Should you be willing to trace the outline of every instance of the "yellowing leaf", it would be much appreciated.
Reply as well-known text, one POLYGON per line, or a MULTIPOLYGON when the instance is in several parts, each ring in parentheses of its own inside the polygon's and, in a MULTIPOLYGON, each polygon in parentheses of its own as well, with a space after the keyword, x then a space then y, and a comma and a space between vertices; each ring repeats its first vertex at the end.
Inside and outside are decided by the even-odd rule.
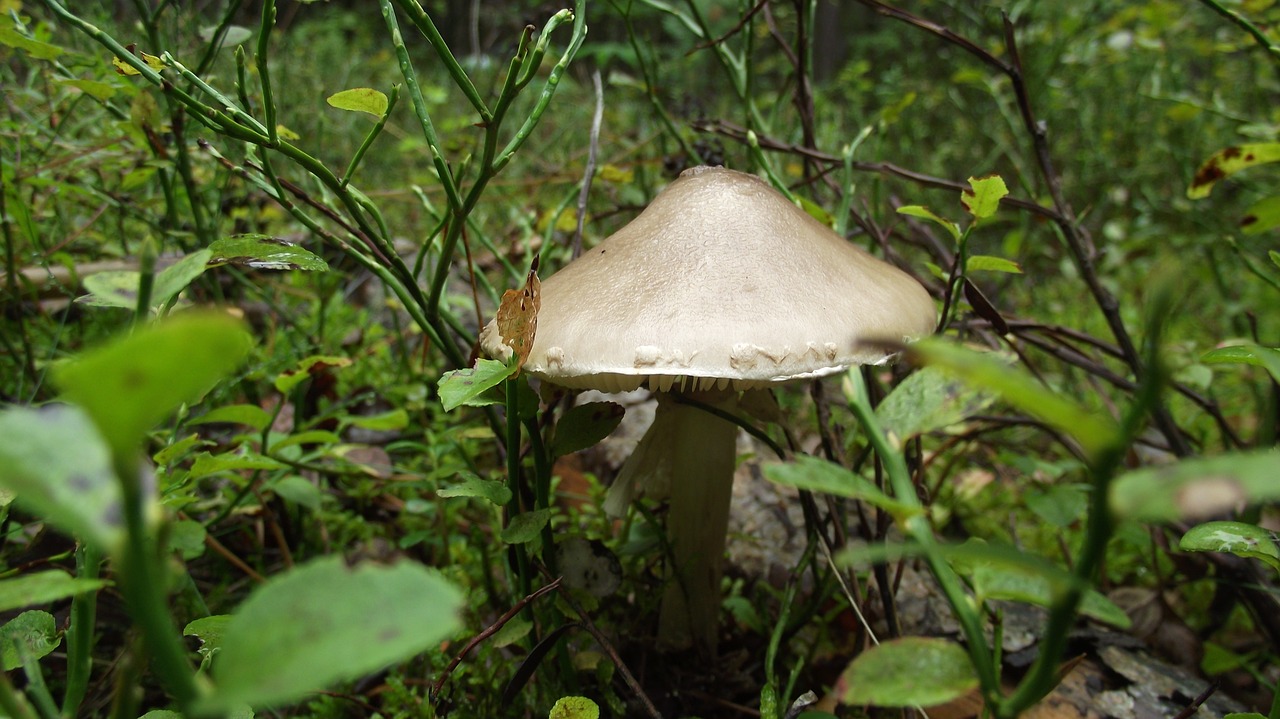
POLYGON ((1280 142, 1246 144, 1226 148, 1211 156, 1197 171, 1187 191, 1187 198, 1192 199, 1200 199, 1208 196, 1218 181, 1238 172, 1251 167, 1280 160, 1280 142))
POLYGON ((532 347, 537 328, 537 314, 540 307, 540 281, 536 274, 537 262, 536 258, 527 276, 526 285, 521 290, 507 290, 503 296, 496 317, 497 328, 503 343, 512 349, 516 357, 516 368, 521 367, 527 359, 532 347))
POLYGON ((278 124, 276 127, 278 136, 282 139, 289 141, 295 141, 301 139, 301 136, 284 125, 278 124))
POLYGON ((327 103, 335 108, 352 111, 364 112, 380 118, 386 113, 389 105, 388 97, 383 93, 373 88, 354 88, 335 93, 327 98, 327 103))
POLYGON ((992 175, 981 178, 968 178, 971 189, 962 191, 961 203, 978 221, 996 214, 1000 200, 1009 194, 1007 187, 1002 179, 997 175, 992 175))
POLYGON ((599 175, 600 179, 606 182, 618 184, 628 184, 634 181, 634 170, 622 168, 612 164, 606 164, 600 168, 599 175))
MULTIPOLYGON (((113 57, 112 62, 118 74, 128 76, 137 75, 141 72, 119 57, 113 57)), ((142 59, 145 64, 151 69, 157 71, 163 70, 165 66, 164 62, 158 57, 144 52, 136 52, 135 54, 142 59)), ((132 50, 134 46, 130 45, 128 49, 132 50)))

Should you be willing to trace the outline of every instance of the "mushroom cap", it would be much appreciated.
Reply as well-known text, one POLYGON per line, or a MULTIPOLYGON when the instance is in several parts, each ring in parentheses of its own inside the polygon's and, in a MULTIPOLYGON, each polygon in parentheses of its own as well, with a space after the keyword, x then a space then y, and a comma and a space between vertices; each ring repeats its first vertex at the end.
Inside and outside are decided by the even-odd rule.
MULTIPOLYGON (((567 388, 625 391, 647 385, 652 389, 745 389, 834 373, 853 365, 885 362, 890 353, 870 341, 902 342, 932 333, 937 318, 933 299, 913 277, 848 242, 755 176, 717 167, 687 169, 630 223, 542 282, 536 334, 524 371, 567 388)), ((512 350, 503 344, 493 321, 481 333, 481 346, 490 356, 509 358, 512 350)))

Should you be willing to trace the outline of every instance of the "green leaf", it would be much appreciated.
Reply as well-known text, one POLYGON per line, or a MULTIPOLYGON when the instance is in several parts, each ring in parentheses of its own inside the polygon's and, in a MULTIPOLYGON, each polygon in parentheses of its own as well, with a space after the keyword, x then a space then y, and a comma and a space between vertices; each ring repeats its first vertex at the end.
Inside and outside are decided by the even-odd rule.
POLYGON ((625 412, 621 405, 611 402, 593 402, 575 406, 566 411, 556 424, 554 437, 551 443, 551 456, 556 457, 576 452, 594 445, 612 432, 620 423, 625 412))
POLYGON ((1087 510, 1089 489, 1087 485, 1077 484, 1058 484, 1043 489, 1030 491, 1023 496, 1027 507, 1047 523, 1059 529, 1065 529, 1083 518, 1087 510))
POLYGON ((270 447, 273 453, 278 452, 287 447, 303 444, 318 444, 323 445, 336 444, 342 441, 338 434, 325 430, 308 430, 290 435, 272 443, 270 447))
POLYGON ((1200 361, 1207 364, 1247 364, 1265 368, 1275 381, 1280 382, 1280 350, 1258 345, 1234 345, 1212 349, 1201 356, 1200 361))
POLYGON ((324 260, 307 250, 288 241, 263 234, 249 233, 213 241, 208 248, 213 257, 208 262, 210 268, 228 264, 255 269, 281 270, 327 271, 329 267, 324 260))
POLYGON ((1280 268, 1280 252, 1273 250, 1269 250, 1268 255, 1271 260, 1273 264, 1280 268))
POLYGON ((806 490, 861 500, 890 512, 896 519, 918 514, 923 510, 900 502, 892 498, 866 479, 841 466, 816 457, 805 455, 796 455, 791 462, 766 464, 763 469, 764 476, 773 482, 806 490))
POLYGON ((1273 196, 1262 199, 1250 206, 1240 221, 1240 226, 1244 235, 1256 235, 1280 227, 1280 196, 1273 196))
POLYGON ((284 469, 288 466, 276 460, 260 455, 250 453, 238 454, 229 452, 215 455, 208 453, 203 453, 196 457, 190 471, 190 477, 195 479, 225 472, 233 472, 263 470, 270 471, 284 469))
POLYGON ((61 642, 53 616, 43 611, 26 611, 0 627, 0 668, 7 672, 22 667, 26 661, 36 661, 51 653, 61 642))
POLYGON ((900 214, 929 220, 938 224, 945 228, 952 236, 954 240, 958 241, 961 235, 959 227, 953 222, 938 215, 926 207, 917 205, 899 207, 896 211, 900 214))
POLYGON ((117 87, 109 83, 87 79, 60 79, 54 81, 61 86, 74 88, 100 101, 107 101, 118 92, 117 87))
POLYGON ((516 515, 501 532, 501 539, 508 544, 521 544, 534 540, 551 519, 551 509, 539 509, 516 515))
POLYGON ((968 655, 960 645, 952 641, 934 638, 909 637, 884 642, 860 654, 841 675, 836 688, 842 703, 858 705, 866 704, 884 707, 934 706, 965 695, 979 684, 968 655))
POLYGON ((1021 410, 1050 424, 1074 437, 1088 453, 1095 454, 1114 441, 1119 431, 1110 419, 1102 415, 1092 413, 1064 396, 1046 389, 1023 370, 1016 368, 988 353, 979 353, 944 341, 931 339, 913 343, 907 352, 920 362, 938 367, 976 387, 996 392, 1007 402, 1021 410))
MULTIPOLYGON (((954 562, 958 571, 969 576, 978 601, 1001 600, 1022 602, 1047 608, 1052 607, 1060 592, 1068 588, 1070 579, 1061 569, 1034 556, 1021 555, 1010 549, 999 551, 981 542, 965 542, 954 562)), ((1080 614, 1123 628, 1130 627, 1130 620, 1124 611, 1096 590, 1085 589, 1079 607, 1080 614)))
POLYGON ((976 222, 990 217, 997 212, 1000 200, 1009 194, 1003 179, 997 175, 991 175, 980 178, 968 178, 971 189, 962 191, 961 202, 965 209, 973 215, 976 222))
POLYGON ((1017 274, 1021 274, 1022 270, 1016 262, 1000 257, 985 255, 972 255, 966 261, 966 272, 970 273, 981 271, 986 271, 1017 274))
POLYGON ((1207 518, 1233 509, 1242 504, 1280 501, 1280 482, 1275 480, 1280 473, 1280 454, 1272 449, 1245 453, 1232 453, 1214 457, 1183 460, 1172 464, 1141 469, 1118 477, 1112 484, 1109 499, 1111 508, 1119 517, 1152 523, 1173 521, 1183 518, 1207 518))
POLYGON ((943 371, 935 367, 926 367, 910 375, 889 394, 876 409, 877 417, 894 446, 899 447, 914 437, 953 426, 989 407, 995 398, 992 394, 971 388, 963 382, 947 377, 943 371))
POLYGON ((0 484, 17 495, 19 503, 61 530, 108 552, 118 547, 124 537, 120 487, 112 466, 110 450, 85 412, 77 407, 55 404, 38 409, 15 407, 0 412, 0 484))
POLYGON ((321 506, 324 495, 320 488, 303 477, 295 476, 287 476, 271 484, 269 488, 272 492, 288 501, 313 511, 318 510, 321 506))
POLYGON ((1197 171, 1187 191, 1187 198, 1192 199, 1200 199, 1208 196, 1217 182, 1245 169, 1280 160, 1280 143, 1274 142, 1245 144, 1226 148, 1211 156, 1197 171))
POLYGON ((336 93, 328 97, 326 101, 329 105, 342 110, 364 112, 374 116, 380 118, 386 113, 389 105, 388 97, 380 91, 370 88, 353 88, 336 93))
POLYGON ((63 390, 65 398, 85 408, 116 455, 135 452, 143 434, 167 416, 181 403, 198 401, 215 383, 239 366, 252 348, 252 341, 241 322, 227 314, 211 312, 189 312, 174 316, 161 323, 140 328, 130 335, 53 368, 54 381, 63 390))
POLYGON ((184 257, 156 274, 152 294, 151 302, 154 307, 166 304, 172 298, 184 290, 207 269, 211 254, 210 250, 200 250, 184 257))
POLYGON ((344 418, 345 423, 369 430, 384 431, 405 429, 409 423, 409 417, 407 411, 403 409, 395 409, 374 415, 349 415, 344 418))
POLYGON ((32 58, 40 60, 53 60, 60 56, 65 50, 61 47, 24 37, 9 24, 9 26, 0 26, 0 44, 14 49, 21 50, 32 58))
POLYGON ((437 495, 442 498, 467 497, 484 499, 497 506, 505 506, 511 499, 511 492, 504 482, 493 480, 487 480, 471 475, 462 482, 454 485, 437 490, 437 495))
POLYGON ((599 706, 591 699, 579 696, 568 696, 558 699, 549 714, 549 719, 599 719, 600 713, 599 706))
POLYGON ((183 629, 183 636, 195 636, 200 640, 201 644, 198 650, 202 657, 209 658, 221 649, 223 637, 226 631, 227 626, 232 618, 231 615, 213 615, 195 620, 187 624, 183 629))
POLYGON ((438 382, 439 395, 445 411, 450 411, 461 405, 478 406, 501 403, 494 399, 481 397, 486 391, 495 387, 518 370, 514 364, 509 366, 504 362, 480 358, 473 368, 467 368, 446 372, 438 382))
POLYGON ((205 550, 205 543, 207 532, 202 524, 193 520, 185 519, 180 519, 169 524, 167 535, 167 547, 169 551, 175 552, 185 561, 190 561, 203 555, 205 550))
POLYGON ((272 419, 271 415, 257 405, 243 404, 236 404, 216 408, 200 416, 188 421, 188 425, 201 425, 215 423, 228 423, 245 425, 259 432, 270 426, 272 419))
POLYGON ((1180 547, 1183 551, 1220 552, 1233 554, 1237 556, 1254 558, 1266 563, 1280 572, 1280 550, 1272 533, 1255 525, 1232 521, 1212 521, 1191 528, 1180 540, 1180 547))
POLYGON ((361 563, 350 567, 342 557, 324 557, 275 577, 256 589, 226 623, 221 649, 212 671, 217 689, 204 708, 211 713, 238 705, 271 706, 290 703, 334 683, 367 674, 425 651, 458 630, 458 613, 463 604, 463 594, 429 568, 406 560, 390 564, 361 563))
POLYGON ((18 576, 0 581, 0 613, 51 602, 84 593, 96 591, 109 583, 105 580, 76 578, 61 570, 48 570, 18 576))
POLYGON ((286 394, 311 376, 325 371, 330 368, 343 368, 351 365, 352 361, 349 357, 322 355, 312 355, 297 362, 294 368, 281 373, 274 379, 274 385, 279 392, 286 394))

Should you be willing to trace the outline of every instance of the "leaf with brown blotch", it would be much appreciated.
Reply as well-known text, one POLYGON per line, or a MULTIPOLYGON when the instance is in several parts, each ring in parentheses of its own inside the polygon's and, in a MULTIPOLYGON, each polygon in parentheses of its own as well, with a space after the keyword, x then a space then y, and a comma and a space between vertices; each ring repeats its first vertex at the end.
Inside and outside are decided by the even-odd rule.
POLYGON ((496 318, 497 328, 503 343, 512 349, 516 357, 516 368, 522 367, 531 351, 537 327, 537 316, 540 306, 540 282, 536 272, 537 264, 536 259, 528 274, 525 286, 518 290, 507 290, 502 297, 496 318))

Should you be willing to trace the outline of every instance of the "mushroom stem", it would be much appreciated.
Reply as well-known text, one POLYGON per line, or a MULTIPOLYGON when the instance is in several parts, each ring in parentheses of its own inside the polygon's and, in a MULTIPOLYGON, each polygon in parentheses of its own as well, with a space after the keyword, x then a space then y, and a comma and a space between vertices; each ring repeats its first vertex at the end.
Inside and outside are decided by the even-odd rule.
POLYGON ((672 559, 672 573, 661 603, 658 640, 661 645, 673 648, 693 647, 714 656, 719 625, 718 616, 721 600, 720 583, 735 468, 737 428, 734 424, 695 407, 670 401, 665 408, 673 442, 670 450, 672 458, 667 533, 672 559))

